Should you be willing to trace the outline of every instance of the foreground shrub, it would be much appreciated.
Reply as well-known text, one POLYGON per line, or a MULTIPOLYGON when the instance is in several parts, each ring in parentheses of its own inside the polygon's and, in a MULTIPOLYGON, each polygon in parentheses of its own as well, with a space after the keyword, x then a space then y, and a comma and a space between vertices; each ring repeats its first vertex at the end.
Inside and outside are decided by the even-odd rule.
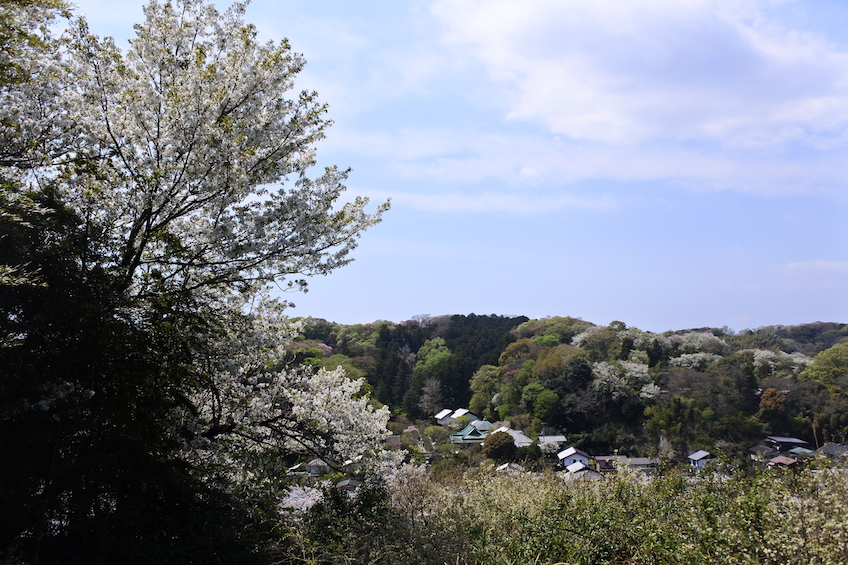
POLYGON ((649 478, 623 468, 598 480, 573 480, 568 474, 495 472, 491 463, 462 473, 444 474, 434 481, 423 467, 408 467, 404 476, 385 487, 367 489, 354 498, 330 491, 324 502, 303 518, 299 544, 307 558, 289 559, 286 563, 358 563, 519 564, 535 563, 604 564, 834 564, 848 563, 848 475, 843 471, 804 471, 786 474, 767 472, 753 477, 671 472, 649 478))

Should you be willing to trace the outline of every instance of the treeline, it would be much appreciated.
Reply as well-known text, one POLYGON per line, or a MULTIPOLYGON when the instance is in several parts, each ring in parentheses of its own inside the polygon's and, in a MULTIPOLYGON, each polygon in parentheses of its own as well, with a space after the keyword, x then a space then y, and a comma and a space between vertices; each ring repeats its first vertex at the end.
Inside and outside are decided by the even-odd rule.
POLYGON ((822 322, 792 326, 770 326, 736 333, 728 328, 702 328, 656 333, 639 330, 617 321, 603 327, 570 316, 530 320, 525 317, 472 316, 421 317, 397 324, 389 322, 349 326, 319 320, 309 322, 300 340, 291 346, 292 355, 303 362, 331 366, 341 364, 368 381, 377 399, 410 419, 427 419, 442 407, 464 407, 491 421, 509 421, 513 427, 533 433, 566 432, 570 443, 592 453, 612 452, 679 457, 694 449, 722 450, 729 456, 747 457, 746 449, 765 435, 792 435, 807 440, 812 448, 828 441, 846 441, 848 429, 848 325, 822 322))
POLYGON ((466 406, 472 397, 467 383, 480 366, 496 363, 502 351, 516 339, 511 330, 529 319, 525 317, 483 316, 473 314, 433 317, 424 316, 397 324, 386 321, 378 321, 371 324, 341 325, 321 320, 311 320, 302 333, 302 340, 290 345, 294 361, 331 367, 343 365, 351 376, 365 376, 377 400, 414 416, 428 417, 433 406, 447 405, 466 406), (422 407, 421 396, 429 380, 431 393, 422 407), (439 387, 431 386, 436 381, 439 387))

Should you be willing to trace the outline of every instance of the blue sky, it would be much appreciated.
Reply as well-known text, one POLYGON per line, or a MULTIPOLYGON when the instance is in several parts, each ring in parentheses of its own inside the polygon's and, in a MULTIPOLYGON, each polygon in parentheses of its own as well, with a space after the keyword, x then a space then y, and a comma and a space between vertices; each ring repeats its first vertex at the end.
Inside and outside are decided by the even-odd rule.
MULTIPOLYGON (((383 0, 366 2, 263 0, 251 2, 246 16, 267 40, 285 38, 309 61, 296 88, 318 90, 335 123, 319 148, 319 163, 353 167, 348 192, 393 202, 382 223, 365 234, 350 266, 311 281, 309 294, 288 296, 296 305, 291 315, 320 317, 346 324, 384 320, 401 321, 419 314, 488 314, 579 317, 601 325, 616 319, 648 331, 725 325, 735 329, 819 321, 848 322, 848 31, 848 3, 826 0, 663 0, 587 2, 583 0, 383 0)), ((76 1, 95 33, 114 36, 122 47, 142 15, 142 1, 76 1)))

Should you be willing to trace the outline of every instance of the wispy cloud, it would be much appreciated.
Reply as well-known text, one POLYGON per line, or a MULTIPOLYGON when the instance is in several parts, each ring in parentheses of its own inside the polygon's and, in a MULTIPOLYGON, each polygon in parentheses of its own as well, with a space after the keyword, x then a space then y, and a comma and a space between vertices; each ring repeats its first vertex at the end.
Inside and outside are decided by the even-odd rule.
POLYGON ((452 193, 389 193, 369 191, 369 195, 376 200, 391 198, 393 205, 407 206, 421 210, 451 213, 506 213, 524 215, 549 214, 568 209, 594 210, 600 212, 608 212, 616 209, 619 205, 613 197, 605 196, 595 198, 566 194, 554 196, 529 196, 525 194, 491 193, 468 194, 452 193))
POLYGON ((841 273, 848 274, 848 261, 813 260, 806 262, 795 262, 784 265, 784 269, 787 273, 792 274, 823 273, 841 273))
POLYGON ((462 126, 444 126, 390 130, 336 128, 326 143, 326 147, 352 154, 377 161, 383 173, 394 178, 420 181, 424 179, 445 186, 465 186, 494 182, 512 187, 564 187, 584 181, 600 179, 627 182, 659 181, 697 190, 733 190, 763 194, 804 193, 825 190, 840 190, 848 181, 848 170, 842 164, 848 157, 848 147, 837 151, 826 151, 788 158, 774 151, 748 152, 743 156, 731 150, 712 150, 672 143, 626 145, 576 141, 540 133, 509 134, 462 126))

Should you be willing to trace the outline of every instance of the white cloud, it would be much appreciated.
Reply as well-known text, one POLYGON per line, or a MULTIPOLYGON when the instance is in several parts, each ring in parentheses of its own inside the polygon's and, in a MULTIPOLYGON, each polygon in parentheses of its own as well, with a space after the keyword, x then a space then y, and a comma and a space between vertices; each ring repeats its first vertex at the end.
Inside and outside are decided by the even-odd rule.
POLYGON ((814 260, 815 261, 789 263, 784 266, 784 270, 790 274, 821 273, 843 273, 848 274, 848 262, 844 261, 814 260))
POLYGON ((445 23, 446 39, 467 57, 481 61, 493 78, 508 87, 510 95, 502 100, 509 118, 541 122, 552 131, 576 139, 628 144, 657 140, 712 140, 733 147, 753 147, 797 140, 818 144, 825 138, 842 143, 848 120, 848 52, 811 33, 787 28, 767 18, 754 2, 707 0, 675 0, 586 2, 582 0, 538 0, 518 3, 511 0, 439 0, 433 13, 445 23))
POLYGON ((562 187, 588 180, 605 179, 622 182, 645 181, 673 182, 690 189, 705 190, 730 189, 764 194, 801 193, 824 187, 843 186, 848 180, 848 170, 842 164, 848 156, 845 149, 831 150, 785 159, 771 151, 719 151, 671 143, 628 145, 568 141, 537 133, 511 134, 446 125, 441 127, 388 131, 335 128, 326 142, 327 147, 376 160, 381 171, 397 180, 427 180, 442 185, 474 185, 486 182, 495 182, 513 187, 562 187))

